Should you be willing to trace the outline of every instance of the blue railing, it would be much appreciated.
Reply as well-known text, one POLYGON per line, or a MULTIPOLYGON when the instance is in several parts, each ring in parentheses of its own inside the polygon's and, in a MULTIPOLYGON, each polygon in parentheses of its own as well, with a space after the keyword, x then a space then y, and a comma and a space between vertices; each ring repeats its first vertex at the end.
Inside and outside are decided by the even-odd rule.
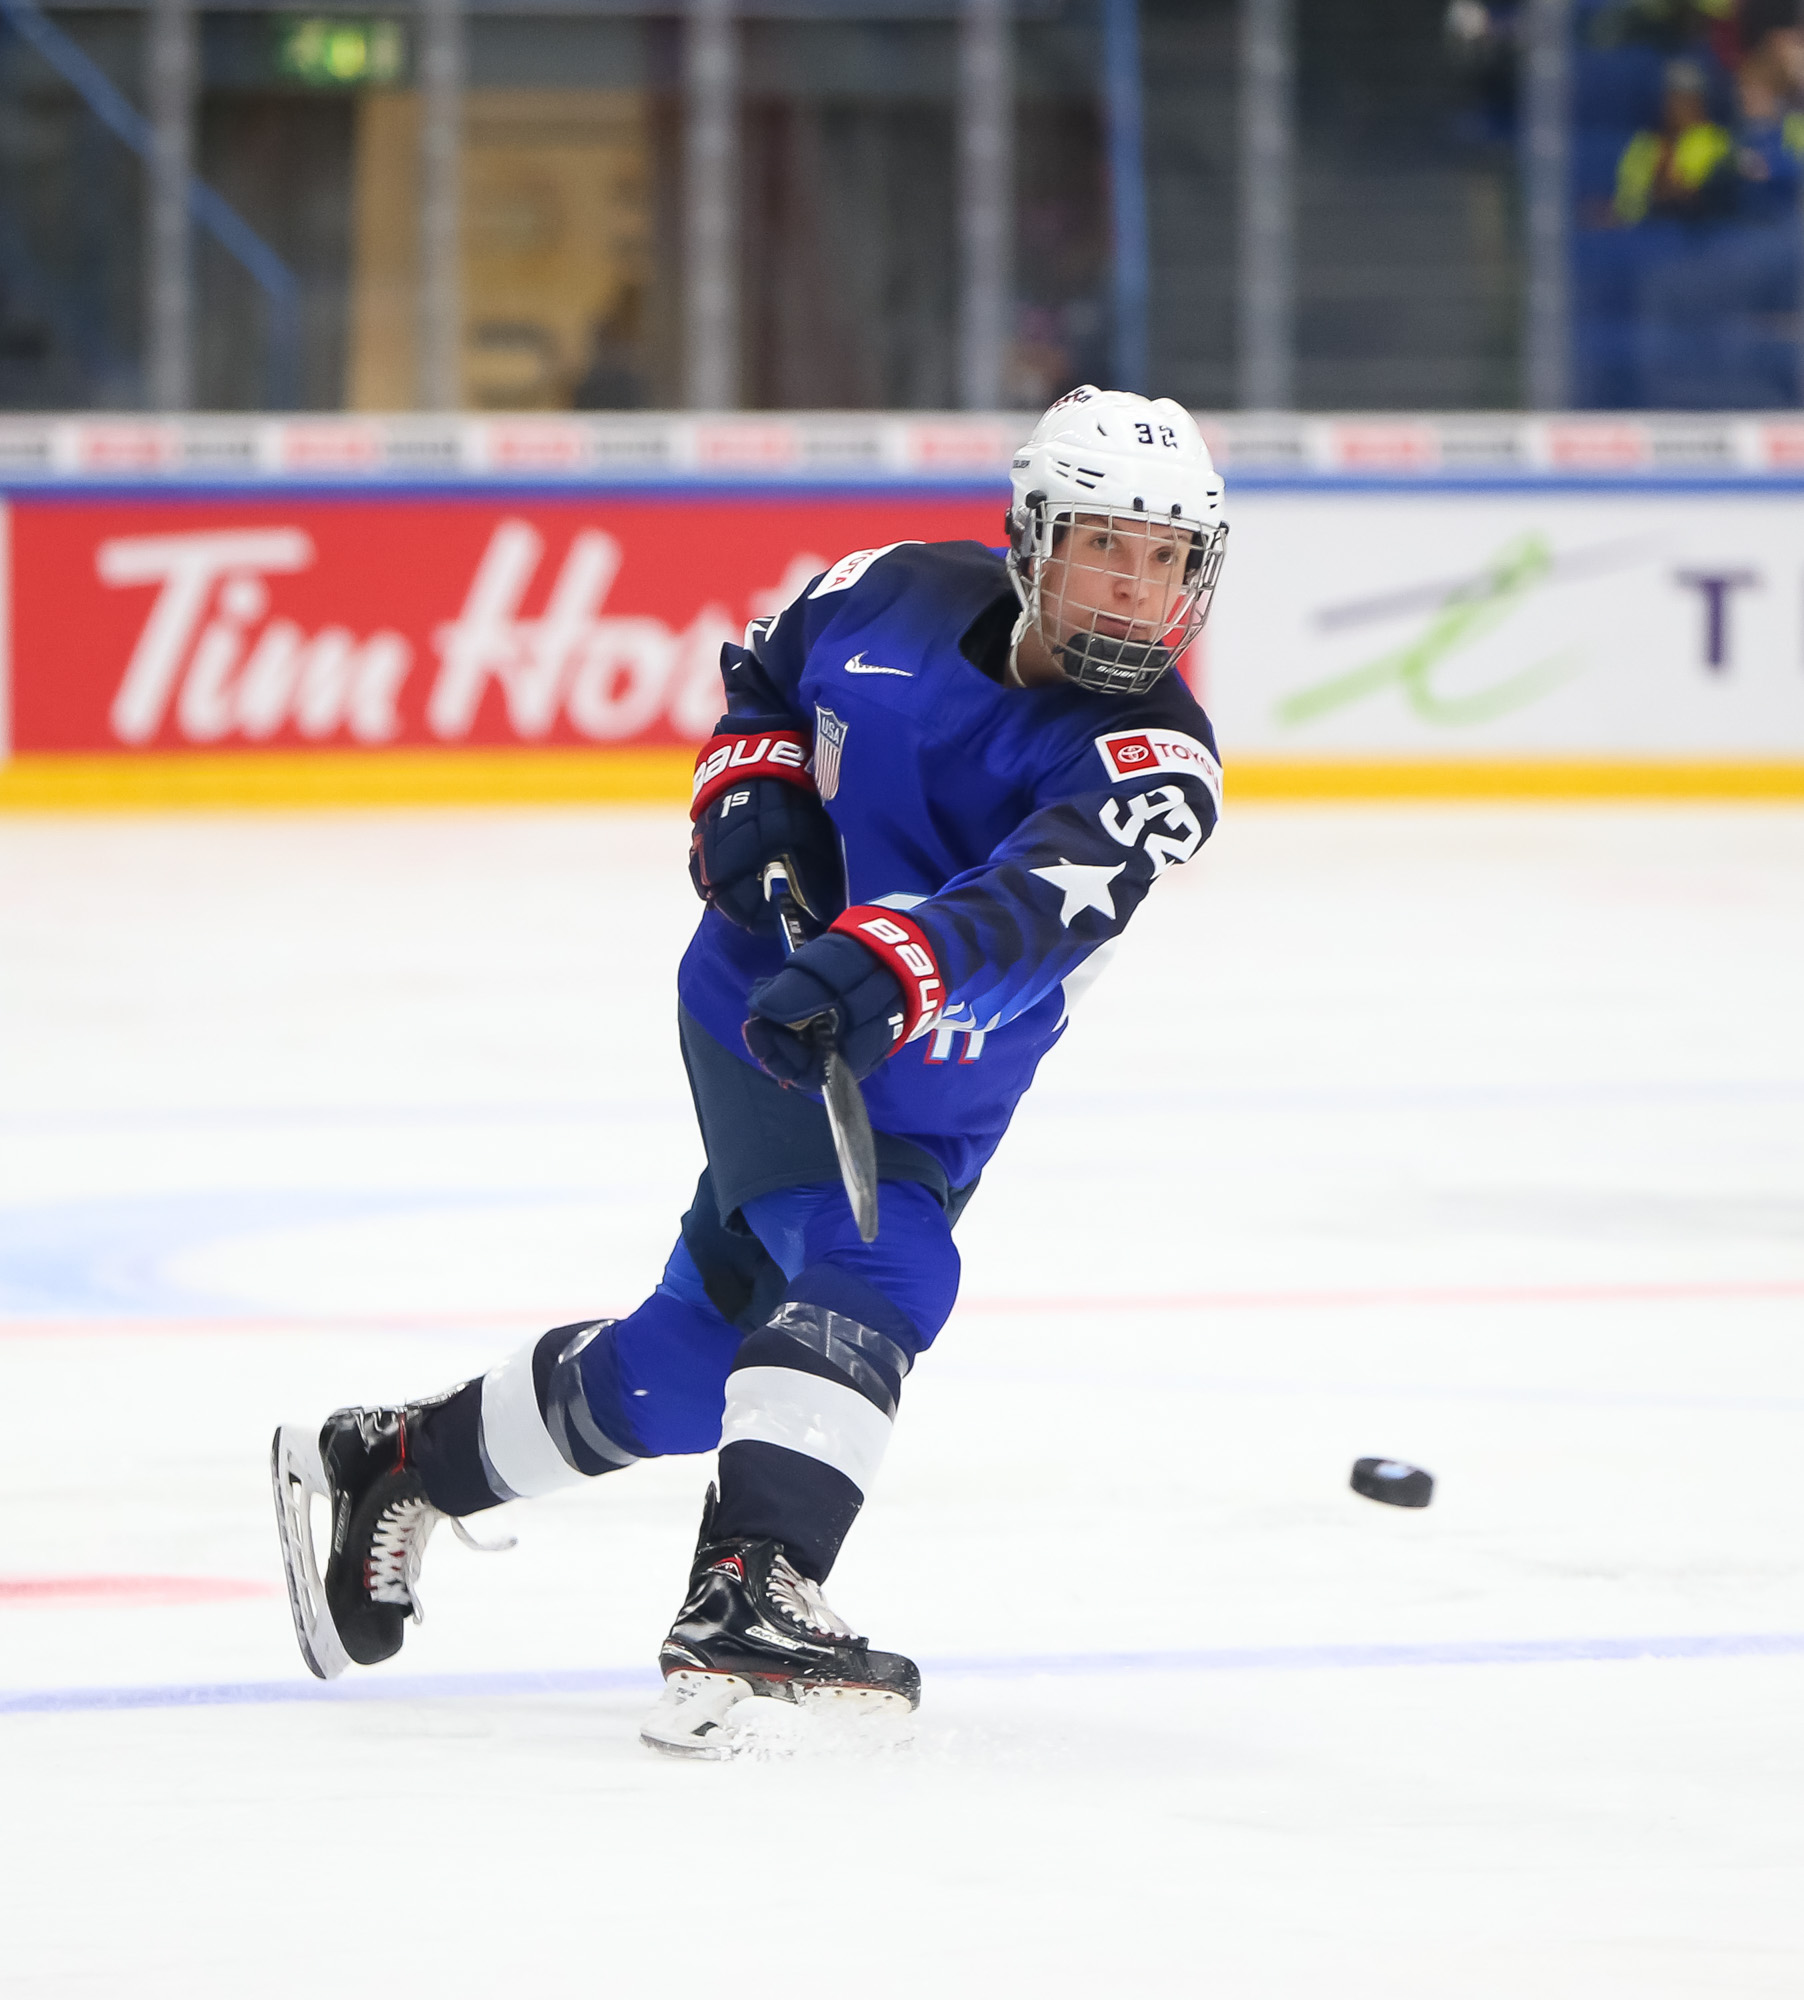
POLYGON ((1138 0, 1104 0, 1103 27, 1112 246, 1112 370, 1114 386, 1143 393, 1146 387, 1150 293, 1150 259, 1144 153, 1144 121, 1138 0))

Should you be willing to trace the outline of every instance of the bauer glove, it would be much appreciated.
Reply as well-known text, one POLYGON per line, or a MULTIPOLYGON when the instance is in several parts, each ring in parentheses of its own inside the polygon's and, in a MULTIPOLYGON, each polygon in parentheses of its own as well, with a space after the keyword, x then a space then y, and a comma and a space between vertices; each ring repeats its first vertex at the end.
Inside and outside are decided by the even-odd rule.
POLYGON ((755 984, 748 995, 752 1013, 742 1030, 748 1050, 767 1072, 782 1082, 820 1093, 825 1083, 823 1055, 800 1031, 817 1016, 831 1013, 835 1047, 856 1078, 862 1078, 877 1068, 901 1041, 905 1025, 904 988, 875 952, 848 935, 834 931, 808 942, 774 975, 755 984))
POLYGON ((738 927, 768 935, 778 928, 776 914, 763 893, 762 872, 771 861, 784 861, 793 896, 817 924, 826 925, 845 907, 843 868, 838 834, 820 801, 806 767, 807 740, 799 731, 782 730, 738 735, 716 735, 697 758, 690 871, 697 894, 738 927))

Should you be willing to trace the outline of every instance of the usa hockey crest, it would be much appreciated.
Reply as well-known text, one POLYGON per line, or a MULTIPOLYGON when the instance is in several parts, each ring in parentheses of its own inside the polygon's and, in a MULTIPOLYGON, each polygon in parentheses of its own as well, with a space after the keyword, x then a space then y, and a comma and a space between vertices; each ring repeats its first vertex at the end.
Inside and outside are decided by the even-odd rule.
POLYGON ((832 800, 839 789, 842 753, 850 725, 839 718, 829 709, 817 704, 815 711, 816 723, 813 771, 817 792, 822 799, 832 800))

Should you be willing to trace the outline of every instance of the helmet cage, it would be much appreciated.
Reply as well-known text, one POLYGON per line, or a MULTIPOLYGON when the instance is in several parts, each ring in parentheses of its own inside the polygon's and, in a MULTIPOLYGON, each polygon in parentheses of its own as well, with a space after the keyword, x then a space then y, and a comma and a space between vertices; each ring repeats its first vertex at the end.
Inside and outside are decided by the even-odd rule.
MULTIPOLYGON (((1175 505, 1170 513, 1073 503, 1050 506, 1044 493, 1032 492, 1010 516, 1009 571, 1024 610, 1016 635, 1036 630, 1067 678, 1092 692, 1133 696, 1145 692, 1182 657, 1206 623, 1225 552, 1227 524, 1186 518, 1175 505), (1053 565, 1060 543, 1079 522, 1122 526, 1126 543, 1145 540, 1148 527, 1167 525, 1190 536, 1181 578, 1173 577, 1158 622, 1136 619, 1125 636, 1098 630, 1100 621, 1120 622, 1103 609, 1067 607, 1073 571, 1091 567, 1068 555, 1053 565)), ((1109 575, 1122 574, 1104 563, 1109 575)))

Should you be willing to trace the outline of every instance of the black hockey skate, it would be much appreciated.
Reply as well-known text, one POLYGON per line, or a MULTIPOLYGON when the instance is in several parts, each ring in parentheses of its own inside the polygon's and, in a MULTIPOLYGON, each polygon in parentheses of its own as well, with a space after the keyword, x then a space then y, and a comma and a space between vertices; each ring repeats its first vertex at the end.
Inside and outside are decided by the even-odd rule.
POLYGON ((873 1650, 827 1605, 819 1585, 799 1574, 775 1540, 716 1540, 712 1533, 718 1495, 710 1488, 687 1598, 658 1655, 666 1692, 640 1731, 643 1743, 671 1754, 712 1757, 732 1755, 732 1733, 746 1718, 728 1716, 744 1701, 761 1697, 817 1710, 830 1709, 846 1719, 900 1721, 919 1705, 920 1677, 917 1665, 903 1656, 873 1650))
POLYGON ((498 1546, 477 1542, 458 1521, 431 1505, 420 1476, 407 1461, 408 1408, 340 1409, 314 1434, 299 1426, 281 1426, 274 1435, 271 1465, 277 1523, 297 1639, 308 1668, 321 1679, 336 1678, 350 1664, 375 1665, 400 1651, 407 1619, 424 1620, 417 1584, 426 1544, 439 1521, 449 1518, 458 1537, 476 1549, 498 1546), (322 1578, 310 1505, 316 1495, 326 1502, 329 1519, 328 1551, 322 1578))

